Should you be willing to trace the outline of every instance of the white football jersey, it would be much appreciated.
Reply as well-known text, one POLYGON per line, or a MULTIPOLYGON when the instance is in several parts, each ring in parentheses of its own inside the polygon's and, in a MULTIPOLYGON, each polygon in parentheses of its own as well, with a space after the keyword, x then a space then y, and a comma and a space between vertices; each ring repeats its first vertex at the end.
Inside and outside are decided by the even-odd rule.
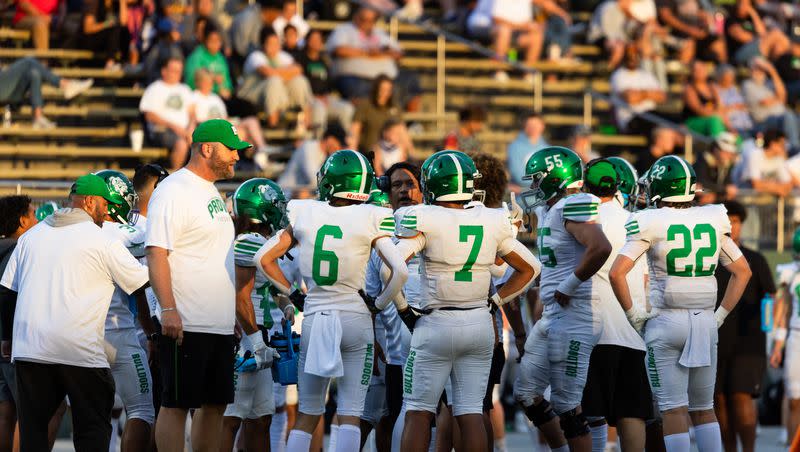
MULTIPOLYGON (((135 302, 131 296, 116 286, 112 296, 111 302, 105 323, 105 330, 128 328, 133 328, 135 325, 133 312, 130 305, 135 302)), ((138 229, 133 226, 106 221, 103 225, 102 230, 111 237, 115 238, 121 241, 126 248, 130 251, 132 255, 138 259, 144 258, 145 252, 144 241, 145 243, 145 235, 144 230, 138 229)))
POLYGON ((289 218, 294 237, 298 242, 296 254, 301 275, 308 289, 304 313, 308 315, 321 310, 330 309, 357 312, 369 312, 358 292, 365 288, 365 274, 373 243, 378 238, 391 236, 394 229, 394 218, 390 209, 366 204, 334 207, 325 202, 314 200, 293 200, 288 203, 289 218))
POLYGON ((480 205, 464 209, 455 209, 432 205, 419 205, 407 208, 398 229, 398 236, 411 238, 421 232, 425 239, 425 246, 421 253, 421 299, 420 306, 426 308, 485 306, 489 295, 491 279, 489 267, 494 264, 497 255, 510 252, 515 241, 514 233, 507 213, 480 205))
MULTIPOLYGON (((721 205, 708 205, 681 209, 667 207, 656 209, 650 209, 634 213, 626 226, 628 240, 620 253, 634 260, 638 259, 646 249, 649 262, 650 303, 657 308, 690 309, 714 309, 717 296, 717 283, 714 273, 720 261, 720 251, 724 235, 729 234, 731 229, 726 209, 721 205)), ((741 254, 740 250, 737 256, 730 256, 735 261, 741 254)))
POLYGON ((791 315, 789 323, 789 327, 793 329, 800 329, 800 263, 796 262, 789 262, 791 263, 781 264, 776 267, 779 277, 779 284, 786 286, 791 302, 791 315))
MULTIPOLYGON (((540 297, 544 305, 555 304, 554 294, 559 284, 573 273, 583 257, 585 249, 566 229, 566 221, 572 221, 580 223, 589 223, 596 222, 600 201, 596 196, 586 193, 576 193, 563 198, 550 207, 542 206, 536 209, 536 214, 538 219, 537 230, 537 246, 542 268, 540 283, 540 297)), ((592 277, 582 283, 575 292, 572 298, 583 299, 587 300, 593 298, 592 277)))

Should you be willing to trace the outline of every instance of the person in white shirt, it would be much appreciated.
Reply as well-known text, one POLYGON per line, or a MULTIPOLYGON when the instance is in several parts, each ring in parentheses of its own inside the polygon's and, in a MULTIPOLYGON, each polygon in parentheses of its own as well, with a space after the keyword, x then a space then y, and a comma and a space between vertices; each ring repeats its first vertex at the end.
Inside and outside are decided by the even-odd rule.
MULTIPOLYGON (((196 409, 192 427, 192 439, 194 450, 216 450, 219 446, 223 413, 226 405, 233 401, 235 298, 233 249, 234 227, 226 206, 214 184, 218 180, 232 178, 239 151, 249 148, 250 144, 239 139, 234 126, 222 119, 212 119, 198 125, 192 136, 192 153, 188 164, 159 183, 148 206, 148 229, 145 243, 151 283, 160 308, 159 317, 163 333, 158 343, 162 385, 161 407, 156 424, 156 443, 159 450, 165 452, 183 451, 186 416, 189 409, 196 409)), ((261 365, 273 355, 254 351, 261 365)))
MULTIPOLYGON (((533 2, 526 0, 495 0, 492 6, 492 14, 495 51, 500 59, 505 59, 516 31, 517 35, 515 46, 525 49, 525 66, 533 66, 539 59, 544 41, 544 29, 542 25, 533 20, 533 2)), ((495 79, 501 82, 508 81, 508 74, 502 70, 498 70, 495 75, 495 79)), ((525 79, 532 82, 532 74, 526 74, 525 79)))
POLYGON ((11 299, 0 300, 3 304, 16 302, 13 321, 13 338, 12 359, 16 366, 21 450, 48 450, 48 422, 66 395, 70 398, 74 427, 74 443, 76 450, 108 450, 111 434, 110 416, 114 401, 114 384, 104 348, 104 323, 115 285, 130 295, 146 284, 149 272, 125 248, 120 241, 108 237, 101 229, 110 204, 121 204, 126 201, 116 193, 112 194, 101 177, 90 173, 77 179, 71 190, 71 208, 61 209, 21 236, 5 270, 0 284, 11 291, 11 299))
POLYGON ((191 140, 192 93, 190 87, 180 82, 183 71, 183 63, 181 59, 173 57, 166 60, 161 67, 161 79, 154 82, 148 86, 143 94, 139 104, 139 109, 144 115, 148 140, 157 146, 162 146, 171 150, 170 157, 171 167, 173 171, 183 166, 186 160, 191 140))
POLYGON ((619 128, 626 133, 645 134, 654 127, 651 123, 637 116, 638 114, 655 110, 657 105, 666 101, 666 94, 661 88, 657 79, 649 72, 641 68, 639 53, 633 45, 627 47, 625 55, 624 65, 613 72, 610 81, 613 98, 624 104, 615 106, 616 121, 619 128))
POLYGON ((295 151, 278 180, 278 184, 285 190, 307 189, 312 190, 317 188, 317 172, 328 157, 337 151, 342 149, 346 141, 346 134, 343 128, 337 123, 331 123, 323 134, 321 140, 306 140, 295 151))
POLYGON ((310 29, 309 25, 302 16, 297 13, 297 2, 293 0, 284 0, 282 3, 282 8, 281 13, 272 23, 272 27, 282 42, 284 39, 284 30, 288 24, 295 27, 299 39, 298 44, 302 47, 305 38, 310 29))
POLYGON ((763 139, 763 147, 749 147, 744 154, 740 166, 736 171, 739 177, 739 185, 748 186, 759 192, 771 194, 777 196, 787 196, 792 190, 792 177, 787 160, 786 138, 781 131, 773 129, 766 132, 763 139))
POLYGON ((273 127, 278 123, 281 113, 291 107, 298 107, 302 109, 306 120, 310 120, 310 114, 309 110, 313 99, 310 85, 307 78, 303 75, 301 66, 297 65, 291 55, 281 50, 280 40, 274 30, 266 27, 261 30, 261 40, 262 48, 250 53, 244 63, 244 81, 239 88, 238 96, 256 105, 262 106, 268 115, 268 124, 273 127))

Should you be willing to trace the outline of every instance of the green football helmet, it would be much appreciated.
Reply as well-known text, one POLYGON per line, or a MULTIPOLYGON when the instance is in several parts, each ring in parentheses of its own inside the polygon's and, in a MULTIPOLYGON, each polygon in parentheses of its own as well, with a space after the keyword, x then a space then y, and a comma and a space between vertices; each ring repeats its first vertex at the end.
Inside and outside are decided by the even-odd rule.
POLYGON ((580 157, 574 152, 567 148, 558 146, 549 146, 535 152, 526 163, 524 180, 531 180, 531 189, 522 193, 520 197, 523 207, 529 212, 539 205, 546 202, 563 193, 566 189, 575 188, 581 188, 583 184, 583 167, 580 157))
POLYGON ((38 221, 42 221, 47 217, 55 212, 60 207, 53 201, 47 201, 40 205, 35 211, 35 215, 38 221))
POLYGON ((383 192, 378 188, 376 183, 373 184, 367 203, 370 204, 381 207, 391 207, 388 193, 383 192))
POLYGON ((615 166, 609 161, 603 158, 599 158, 589 162, 584 171, 584 190, 597 196, 611 196, 615 195, 618 189, 619 179, 615 166))
POLYGON ((622 196, 625 207, 632 211, 639 192, 638 180, 639 178, 636 169, 626 160, 620 157, 613 156, 606 159, 616 168, 619 181, 618 185, 618 189, 622 196))
POLYGON ((265 178, 253 178, 244 182, 237 188, 232 197, 234 216, 247 216, 253 223, 263 223, 268 224, 274 232, 283 229, 288 225, 287 208, 287 201, 281 188, 274 182, 265 178))
POLYGON ((660 158, 650 167, 646 180, 648 202, 652 205, 660 201, 667 202, 689 202, 695 199, 696 183, 696 174, 691 165, 678 156, 669 155, 660 158))
POLYGON ((470 157, 464 153, 457 151, 441 151, 428 158, 422 165, 425 169, 422 173, 421 188, 425 204, 432 204, 437 201, 449 202, 456 201, 471 201, 475 195, 474 180, 481 177, 470 157))
POLYGON ((328 201, 333 197, 365 202, 369 199, 370 191, 375 179, 373 168, 367 159, 361 154, 352 150, 340 150, 329 156, 317 174, 317 178, 320 201, 328 201))
POLYGON ((117 193, 125 200, 124 204, 108 204, 108 214, 115 222, 125 224, 135 224, 139 214, 133 212, 138 200, 138 196, 136 193, 132 183, 125 174, 118 171, 117 170, 103 170, 93 173, 105 180, 111 193, 117 193))
POLYGON ((438 151, 429 156, 423 163, 420 169, 421 170, 420 174, 425 174, 428 167, 435 157, 442 155, 454 153, 458 153, 461 151, 453 150, 448 150, 444 150, 438 151))

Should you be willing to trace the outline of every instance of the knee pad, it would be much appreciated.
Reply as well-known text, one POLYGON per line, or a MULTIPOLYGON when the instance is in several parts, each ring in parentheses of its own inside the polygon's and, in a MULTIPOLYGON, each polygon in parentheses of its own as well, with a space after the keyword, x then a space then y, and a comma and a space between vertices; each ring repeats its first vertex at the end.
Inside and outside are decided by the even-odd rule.
POLYGON ((545 424, 557 416, 553 410, 550 403, 546 400, 543 399, 539 404, 535 404, 527 407, 523 407, 525 413, 528 418, 534 425, 538 427, 545 424))
POLYGON ((583 435, 589 434, 590 432, 587 419, 583 413, 577 414, 575 408, 560 415, 560 424, 566 439, 576 438, 583 435))

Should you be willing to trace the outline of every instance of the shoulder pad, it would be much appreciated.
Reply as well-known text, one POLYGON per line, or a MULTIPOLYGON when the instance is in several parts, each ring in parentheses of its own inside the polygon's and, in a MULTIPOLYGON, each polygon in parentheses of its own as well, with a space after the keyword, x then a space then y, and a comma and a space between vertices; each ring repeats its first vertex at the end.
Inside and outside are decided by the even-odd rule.
POLYGON ((419 206, 410 206, 404 212, 399 224, 397 224, 395 234, 399 237, 403 237, 408 238, 417 236, 420 232, 418 228, 418 217, 422 210, 419 206))
POLYGON ((597 217, 600 203, 600 199, 593 195, 586 193, 578 193, 564 198, 561 208, 563 213, 563 219, 578 222, 588 222, 595 221, 597 217))

